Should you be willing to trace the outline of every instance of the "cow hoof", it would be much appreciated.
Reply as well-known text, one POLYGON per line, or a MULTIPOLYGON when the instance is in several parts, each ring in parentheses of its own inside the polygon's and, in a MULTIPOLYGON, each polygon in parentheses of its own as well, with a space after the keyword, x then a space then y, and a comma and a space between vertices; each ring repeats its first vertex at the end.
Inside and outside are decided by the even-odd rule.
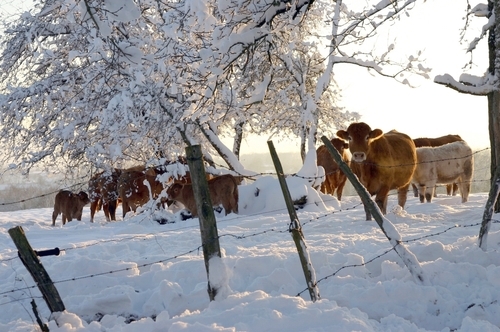
POLYGON ((171 221, 165 218, 161 218, 159 219, 154 219, 161 225, 172 223, 175 223, 175 221, 171 221))
POLYGON ((189 211, 185 210, 184 210, 179 213, 179 214, 181 218, 182 221, 193 218, 191 213, 189 211))

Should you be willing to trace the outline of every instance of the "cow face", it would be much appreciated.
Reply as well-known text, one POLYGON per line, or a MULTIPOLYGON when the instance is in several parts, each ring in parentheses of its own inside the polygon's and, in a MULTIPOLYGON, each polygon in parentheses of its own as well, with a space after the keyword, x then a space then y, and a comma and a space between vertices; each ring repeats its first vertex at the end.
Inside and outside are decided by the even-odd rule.
POLYGON ((349 145, 345 141, 338 138, 334 138, 330 141, 332 144, 337 150, 341 156, 342 156, 345 150, 348 149, 349 145))
POLYGON ((372 140, 378 138, 384 134, 380 129, 371 130, 370 126, 365 123, 361 122, 359 123, 353 123, 345 130, 340 130, 337 132, 337 136, 343 139, 348 141, 349 148, 351 152, 352 156, 352 161, 357 162, 362 162, 366 160, 367 154, 369 149, 369 145, 372 140))
POLYGON ((90 201, 89 197, 87 193, 83 191, 81 191, 76 195, 80 201, 86 205, 86 204, 90 203, 90 201))

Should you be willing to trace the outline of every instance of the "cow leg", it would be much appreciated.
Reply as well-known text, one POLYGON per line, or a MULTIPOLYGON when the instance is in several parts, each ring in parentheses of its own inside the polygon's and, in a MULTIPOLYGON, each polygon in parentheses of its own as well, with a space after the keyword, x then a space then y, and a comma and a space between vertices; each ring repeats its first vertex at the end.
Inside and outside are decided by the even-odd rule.
MULTIPOLYGON (((407 185, 398 189, 398 204, 404 209, 407 200, 407 196, 410 184, 407 185)), ((387 202, 387 199, 386 200, 387 202)))
POLYGON ((117 200, 112 200, 109 204, 109 215, 111 220, 116 221, 116 216, 117 200))
POLYGON ((412 183, 411 185, 413 190, 414 196, 415 197, 419 197, 419 191, 416 185, 412 183))
POLYGON ((109 210, 110 210, 109 202, 103 202, 103 206, 102 206, 104 214, 105 214, 106 221, 109 222, 110 220, 110 214, 109 210))
POLYGON ((55 221, 59 213, 59 210, 58 212, 55 208, 52 215, 52 226, 55 226, 55 221))
MULTIPOLYGON (((375 201, 383 214, 385 215, 386 213, 387 201, 389 190, 389 188, 387 187, 383 187, 377 192, 376 196, 375 201)), ((398 195, 398 202, 399 200, 399 193, 398 195)), ((406 197, 405 195, 405 199, 406 201, 406 197)))
POLYGON ((456 184, 458 183, 453 183, 452 186, 452 195, 455 196, 456 196, 459 189, 458 185, 456 184))
POLYGON ((325 179, 321 185, 320 187, 320 191, 324 194, 327 194, 326 185, 326 183, 327 179, 325 177, 325 179))
POLYGON ((430 203, 431 202, 433 197, 434 197, 435 190, 435 186, 428 186, 425 191, 425 197, 426 201, 430 203))
POLYGON ((470 192, 470 179, 467 179, 463 176, 458 179, 458 185, 460 192, 462 200, 462 203, 464 203, 468 201, 468 197, 470 192))
POLYGON ((339 181, 339 183, 337 189, 337 197, 340 202, 342 195, 344 186, 345 186, 347 178, 345 177, 339 181))
POLYGON ((65 214, 63 212, 62 217, 62 224, 65 225, 67 220, 67 218, 65 214))
POLYGON ((126 200, 122 200, 122 207, 123 211, 122 216, 123 214, 123 220, 125 217, 126 213, 130 210, 128 202, 126 200))
POLYGON ((418 189, 419 195, 419 199, 421 203, 424 203, 425 201, 425 197, 426 185, 424 184, 419 184, 418 189))
POLYGON ((372 217, 370 212, 368 208, 365 204, 363 204, 365 212, 366 219, 367 221, 372 220, 372 217))
POLYGON ((448 196, 451 196, 452 194, 453 184, 446 184, 446 191, 448 196))
POLYGON ((99 200, 98 199, 96 200, 91 202, 90 211, 90 222, 93 223, 94 221, 95 212, 96 212, 99 200))

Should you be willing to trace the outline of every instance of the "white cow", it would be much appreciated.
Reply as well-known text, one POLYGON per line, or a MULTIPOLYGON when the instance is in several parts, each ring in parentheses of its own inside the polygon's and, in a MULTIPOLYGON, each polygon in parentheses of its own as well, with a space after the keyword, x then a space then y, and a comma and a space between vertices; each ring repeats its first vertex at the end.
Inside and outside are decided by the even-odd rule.
POLYGON ((436 184, 444 184, 457 183, 462 199, 462 203, 467 202, 470 191, 471 182, 473 171, 473 156, 471 148, 463 141, 458 141, 435 147, 421 147, 416 149, 417 157, 417 166, 413 175, 412 181, 418 188, 420 200, 423 204, 425 196, 426 202, 431 202, 434 192, 436 184))

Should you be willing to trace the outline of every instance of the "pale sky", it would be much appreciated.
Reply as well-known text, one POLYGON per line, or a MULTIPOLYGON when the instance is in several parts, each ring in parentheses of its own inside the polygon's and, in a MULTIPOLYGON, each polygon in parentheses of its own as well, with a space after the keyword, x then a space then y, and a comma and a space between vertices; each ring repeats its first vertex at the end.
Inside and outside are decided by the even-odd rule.
MULTIPOLYGON (((369 74, 366 70, 352 65, 337 65, 334 69, 334 76, 342 91, 342 105, 347 111, 360 113, 362 121, 370 125, 372 129, 379 128, 385 132, 394 129, 407 134, 412 138, 425 137, 437 137, 449 134, 459 134, 475 151, 490 147, 488 130, 487 97, 462 94, 432 82, 436 75, 451 74, 457 81, 464 68, 471 60, 470 54, 466 53, 468 42, 460 44, 460 36, 465 24, 464 15, 467 2, 454 0, 419 1, 410 12, 410 17, 403 16, 385 31, 380 31, 377 37, 377 46, 385 47, 395 39, 396 51, 405 59, 421 50, 424 67, 431 67, 430 79, 426 80, 419 77, 412 77, 411 82, 415 89, 397 82, 392 79, 369 74)), ((467 73, 482 76, 487 69, 488 53, 486 42, 482 41, 472 55, 473 64, 467 73)), ((473 25, 468 28, 468 39, 479 37, 481 26, 487 22, 485 18, 472 18, 473 25)), ((298 142, 294 141, 280 143, 273 139, 273 143, 280 152, 299 152, 298 142)), ((249 153, 255 145, 264 146, 267 137, 251 138, 242 144, 242 153, 249 153)), ((469 2, 473 8, 479 1, 473 0, 469 2)))
MULTIPOLYGON (((343 105, 350 111, 357 112, 362 115, 361 121, 365 122, 372 127, 387 131, 394 129, 407 134, 412 138, 423 137, 436 137, 448 134, 459 134, 474 150, 489 147, 487 107, 487 97, 462 94, 432 82, 434 76, 448 73, 458 80, 463 68, 472 58, 465 51, 468 44, 460 45, 460 33, 465 24, 463 19, 466 1, 446 0, 434 0, 425 2, 419 2, 411 12, 410 17, 404 17, 391 28, 388 34, 380 34, 378 38, 383 45, 392 35, 397 37, 396 48, 407 51, 406 55, 415 54, 415 50, 422 50, 425 60, 424 65, 433 69, 430 80, 416 79, 412 82, 418 88, 412 88, 395 82, 389 78, 372 77, 363 70, 345 66, 336 70, 336 78, 343 91, 343 105)), ((487 45, 483 40, 473 54, 475 65, 469 73, 480 76, 486 71, 488 58, 487 45)), ((479 27, 487 21, 483 18, 474 18, 476 33, 469 32, 468 36, 479 36, 479 27)), ((471 1, 471 6, 475 7, 476 1, 471 1)))

